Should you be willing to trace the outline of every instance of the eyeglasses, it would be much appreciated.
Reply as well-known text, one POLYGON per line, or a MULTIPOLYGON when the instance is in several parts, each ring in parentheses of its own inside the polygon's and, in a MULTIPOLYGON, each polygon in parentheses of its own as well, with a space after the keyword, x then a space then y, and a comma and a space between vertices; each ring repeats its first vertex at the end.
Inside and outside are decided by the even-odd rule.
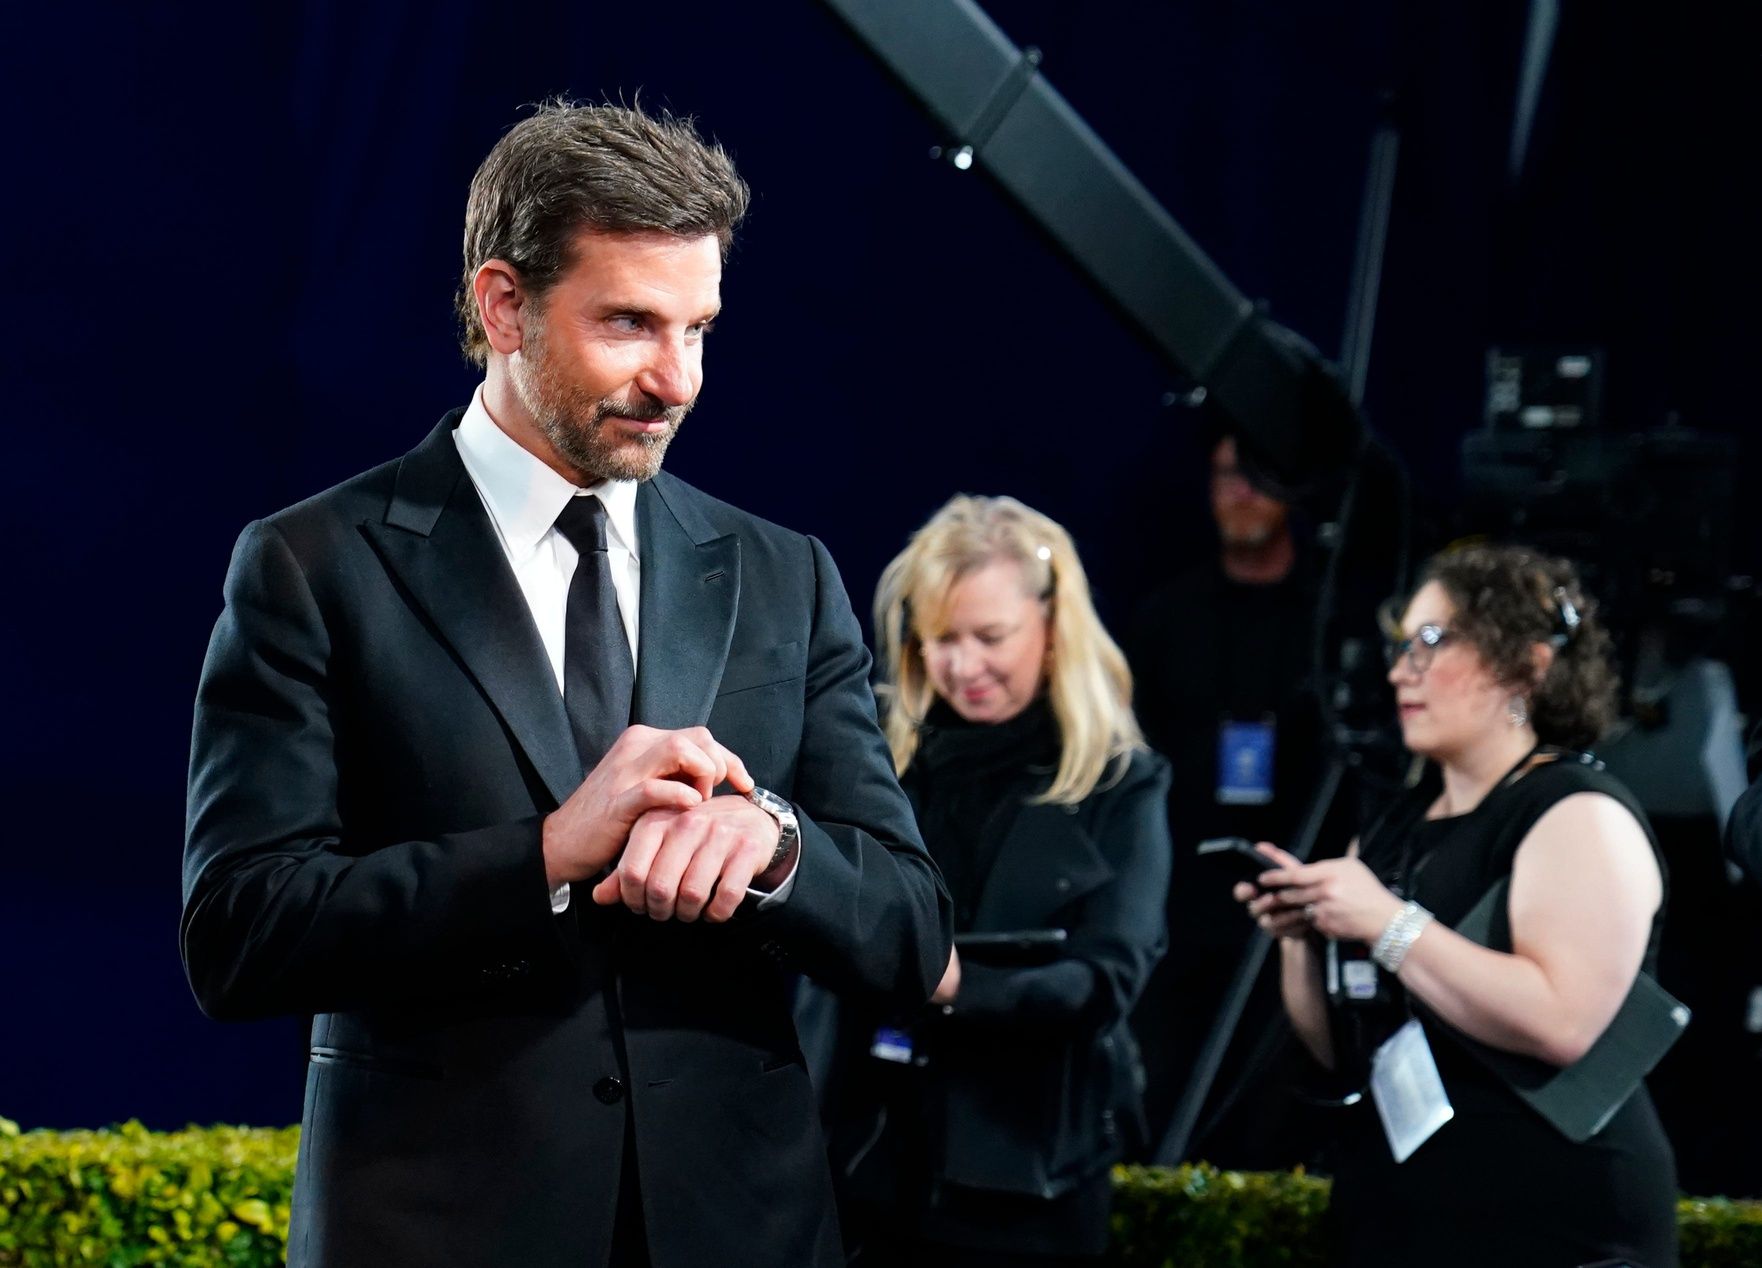
POLYGON ((1455 636, 1443 627, 1433 624, 1420 626, 1413 636, 1389 641, 1387 645, 1387 661, 1391 671, 1406 657, 1414 673, 1423 674, 1429 670, 1439 647, 1452 640, 1455 636))

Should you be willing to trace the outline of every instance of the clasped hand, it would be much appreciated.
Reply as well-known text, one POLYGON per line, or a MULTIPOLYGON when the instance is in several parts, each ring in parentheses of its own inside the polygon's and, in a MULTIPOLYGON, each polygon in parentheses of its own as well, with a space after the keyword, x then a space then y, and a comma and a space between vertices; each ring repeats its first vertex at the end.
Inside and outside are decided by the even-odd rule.
POLYGON ((1272 865, 1253 882, 1239 882, 1231 892, 1265 932, 1280 938, 1302 938, 1313 932, 1332 939, 1374 943, 1403 904, 1357 857, 1334 858, 1306 864, 1270 843, 1260 842, 1256 847, 1272 865))
POLYGON ((635 725, 624 732, 571 796, 543 822, 544 850, 549 885, 575 884, 607 872, 592 889, 592 899, 603 906, 623 902, 630 910, 658 919, 726 921, 733 915, 753 881, 771 861, 780 836, 776 820, 744 798, 755 784, 739 757, 716 741, 705 727, 671 731, 635 725), (741 795, 714 796, 713 789, 725 782, 741 795))

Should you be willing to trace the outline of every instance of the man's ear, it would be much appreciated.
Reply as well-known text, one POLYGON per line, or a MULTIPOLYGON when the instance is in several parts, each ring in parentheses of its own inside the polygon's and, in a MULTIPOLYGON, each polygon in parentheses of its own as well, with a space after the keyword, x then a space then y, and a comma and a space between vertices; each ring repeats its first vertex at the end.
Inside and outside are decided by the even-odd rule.
POLYGON ((522 311, 527 298, 519 275, 512 265, 499 259, 491 259, 480 266, 473 278, 473 289, 479 317, 488 343, 495 352, 508 356, 522 349, 522 311))

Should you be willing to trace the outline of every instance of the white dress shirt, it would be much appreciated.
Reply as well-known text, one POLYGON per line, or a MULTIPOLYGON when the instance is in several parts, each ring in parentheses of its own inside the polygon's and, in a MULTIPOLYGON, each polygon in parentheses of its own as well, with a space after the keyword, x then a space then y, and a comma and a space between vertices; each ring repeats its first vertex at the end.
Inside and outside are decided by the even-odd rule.
MULTIPOLYGON (((565 688, 564 649, 568 590, 580 555, 554 524, 570 497, 597 496, 606 507, 608 555, 611 576, 634 667, 638 654, 640 610, 640 548, 636 527, 637 482, 602 480, 585 489, 577 487, 515 441, 492 419, 483 403, 481 384, 453 435, 460 457, 487 511, 547 653, 559 692, 565 688)), ((794 868, 773 892, 749 890, 762 907, 781 903, 793 887, 800 851, 794 868)), ((565 882, 552 892, 552 908, 559 913, 568 907, 570 888, 565 882)))

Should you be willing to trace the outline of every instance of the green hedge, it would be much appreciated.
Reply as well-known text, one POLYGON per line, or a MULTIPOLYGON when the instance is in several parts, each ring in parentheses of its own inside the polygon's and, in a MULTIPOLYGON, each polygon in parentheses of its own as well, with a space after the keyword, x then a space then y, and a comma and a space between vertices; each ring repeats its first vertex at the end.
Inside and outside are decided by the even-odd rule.
MULTIPOLYGON (((1243 1173, 1222 1171, 1205 1164, 1189 1164, 1175 1168, 1117 1167, 1111 1262, 1127 1268, 1273 1268, 1327 1268, 1316 1226, 1328 1202, 1329 1181, 1302 1173, 1243 1173)), ((1758 1268, 1762 1263, 1762 1201, 1684 1198, 1677 1205, 1682 1268, 1758 1268)))
MULTIPOLYGON (((181 1268, 267 1268, 283 1261, 298 1129, 199 1128, 152 1134, 135 1122, 107 1131, 27 1132, 0 1118, 0 1266, 22 1268, 99 1264, 111 1268, 172 1264, 181 1268)), ((1328 1181, 1301 1173, 1235 1173, 1196 1163, 1173 1169, 1117 1168, 1111 1261, 1123 1268, 1325 1268, 1315 1228, 1328 1200, 1328 1181)), ((1684 1199, 1679 1206, 1683 1268, 1754 1268, 1762 1263, 1762 1202, 1684 1199)))
POLYGON ((1206 1268, 1329 1268, 1316 1231, 1328 1201, 1330 1181, 1300 1172, 1287 1173, 1229 1172, 1201 1163, 1172 1168, 1116 1167, 1110 1262, 1128 1268, 1186 1268, 1190 1265, 1206 1268))
POLYGON ((155 1134, 132 1122, 112 1130, 20 1133, 16 1125, 0 1118, 0 1265, 36 1268, 98 1264, 110 1268, 164 1265, 180 1268, 266 1268, 284 1262, 298 1127, 275 1130, 224 1127, 155 1134))

